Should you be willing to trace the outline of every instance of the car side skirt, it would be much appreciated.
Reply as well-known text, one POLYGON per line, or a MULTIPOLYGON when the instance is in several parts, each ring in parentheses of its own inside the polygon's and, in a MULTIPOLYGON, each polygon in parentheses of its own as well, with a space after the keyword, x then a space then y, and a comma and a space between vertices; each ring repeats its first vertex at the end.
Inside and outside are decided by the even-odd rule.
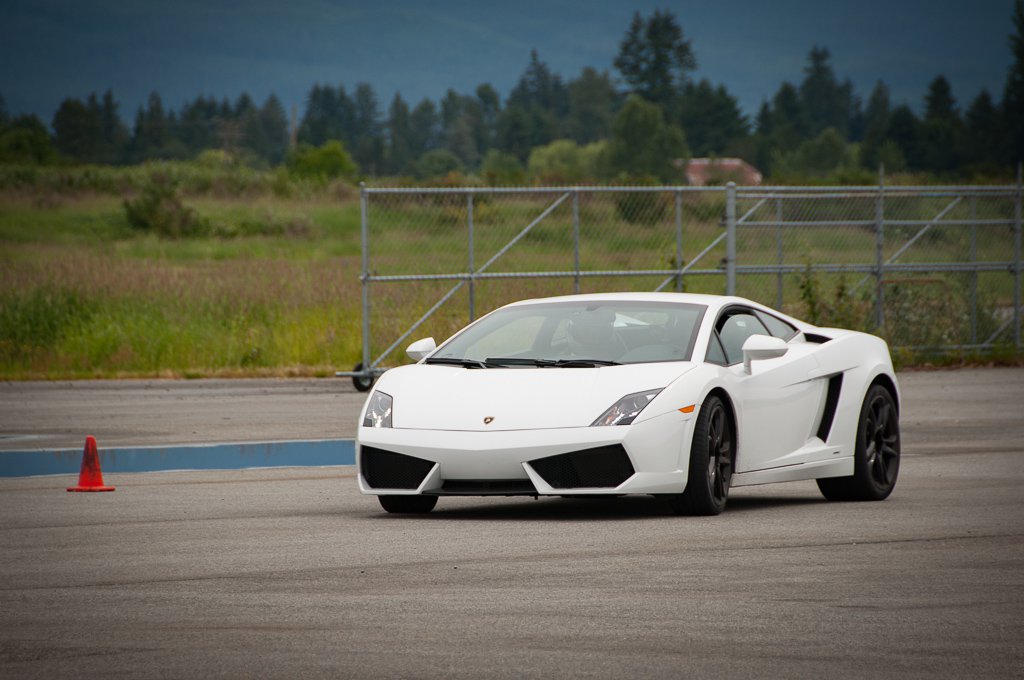
POLYGON ((731 479, 731 487, 749 486, 772 483, 808 480, 821 478, 850 476, 854 474, 854 456, 846 456, 830 460, 824 460, 805 463, 801 464, 734 474, 731 479))

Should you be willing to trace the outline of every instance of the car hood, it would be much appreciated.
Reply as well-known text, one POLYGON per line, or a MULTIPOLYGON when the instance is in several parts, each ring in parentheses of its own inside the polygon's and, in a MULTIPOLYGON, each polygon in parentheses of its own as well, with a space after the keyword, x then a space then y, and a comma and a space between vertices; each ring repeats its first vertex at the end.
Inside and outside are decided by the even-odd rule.
MULTIPOLYGON (((487 431, 579 427, 587 427, 617 401, 627 394, 663 388, 694 366, 688 362, 666 362, 592 368, 507 368, 477 369, 421 364, 392 369, 382 376, 376 388, 394 397, 392 427, 413 429, 487 431)), ((657 415, 657 402, 652 402, 641 416, 657 415)))

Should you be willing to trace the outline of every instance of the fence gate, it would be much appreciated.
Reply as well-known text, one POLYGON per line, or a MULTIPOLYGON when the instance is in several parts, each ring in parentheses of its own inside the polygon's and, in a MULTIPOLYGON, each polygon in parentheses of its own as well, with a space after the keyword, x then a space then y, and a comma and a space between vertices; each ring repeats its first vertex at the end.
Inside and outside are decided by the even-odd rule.
POLYGON ((735 294, 762 302, 810 321, 871 330, 898 347, 985 350, 1000 345, 1021 346, 1021 184, 1012 187, 713 187, 361 188, 362 360, 350 371, 338 372, 364 391, 391 364, 403 362, 405 345, 421 336, 432 335, 440 341, 480 315, 506 303, 525 298, 585 292, 653 290, 735 294))

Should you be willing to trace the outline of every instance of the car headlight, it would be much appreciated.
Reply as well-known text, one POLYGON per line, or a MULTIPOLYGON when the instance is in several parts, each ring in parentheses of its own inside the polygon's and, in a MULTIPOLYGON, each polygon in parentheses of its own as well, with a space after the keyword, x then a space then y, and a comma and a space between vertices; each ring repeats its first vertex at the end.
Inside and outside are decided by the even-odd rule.
POLYGON ((640 413, 662 390, 656 389, 626 395, 617 402, 592 423, 591 426, 629 425, 640 413))
POLYGON ((389 395, 380 391, 375 391, 370 397, 362 424, 364 427, 381 428, 392 428, 392 414, 393 398, 389 395))

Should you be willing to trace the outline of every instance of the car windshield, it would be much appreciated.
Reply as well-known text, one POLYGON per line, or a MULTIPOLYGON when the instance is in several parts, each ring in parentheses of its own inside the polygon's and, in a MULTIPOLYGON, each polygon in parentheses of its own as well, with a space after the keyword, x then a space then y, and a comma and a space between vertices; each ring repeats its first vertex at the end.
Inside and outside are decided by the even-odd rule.
POLYGON ((471 368, 512 367, 550 367, 583 368, 607 365, 690 360, 696 335, 706 308, 701 305, 679 303, 634 301, 575 301, 524 305, 500 309, 459 333, 425 362, 454 365, 471 368))

